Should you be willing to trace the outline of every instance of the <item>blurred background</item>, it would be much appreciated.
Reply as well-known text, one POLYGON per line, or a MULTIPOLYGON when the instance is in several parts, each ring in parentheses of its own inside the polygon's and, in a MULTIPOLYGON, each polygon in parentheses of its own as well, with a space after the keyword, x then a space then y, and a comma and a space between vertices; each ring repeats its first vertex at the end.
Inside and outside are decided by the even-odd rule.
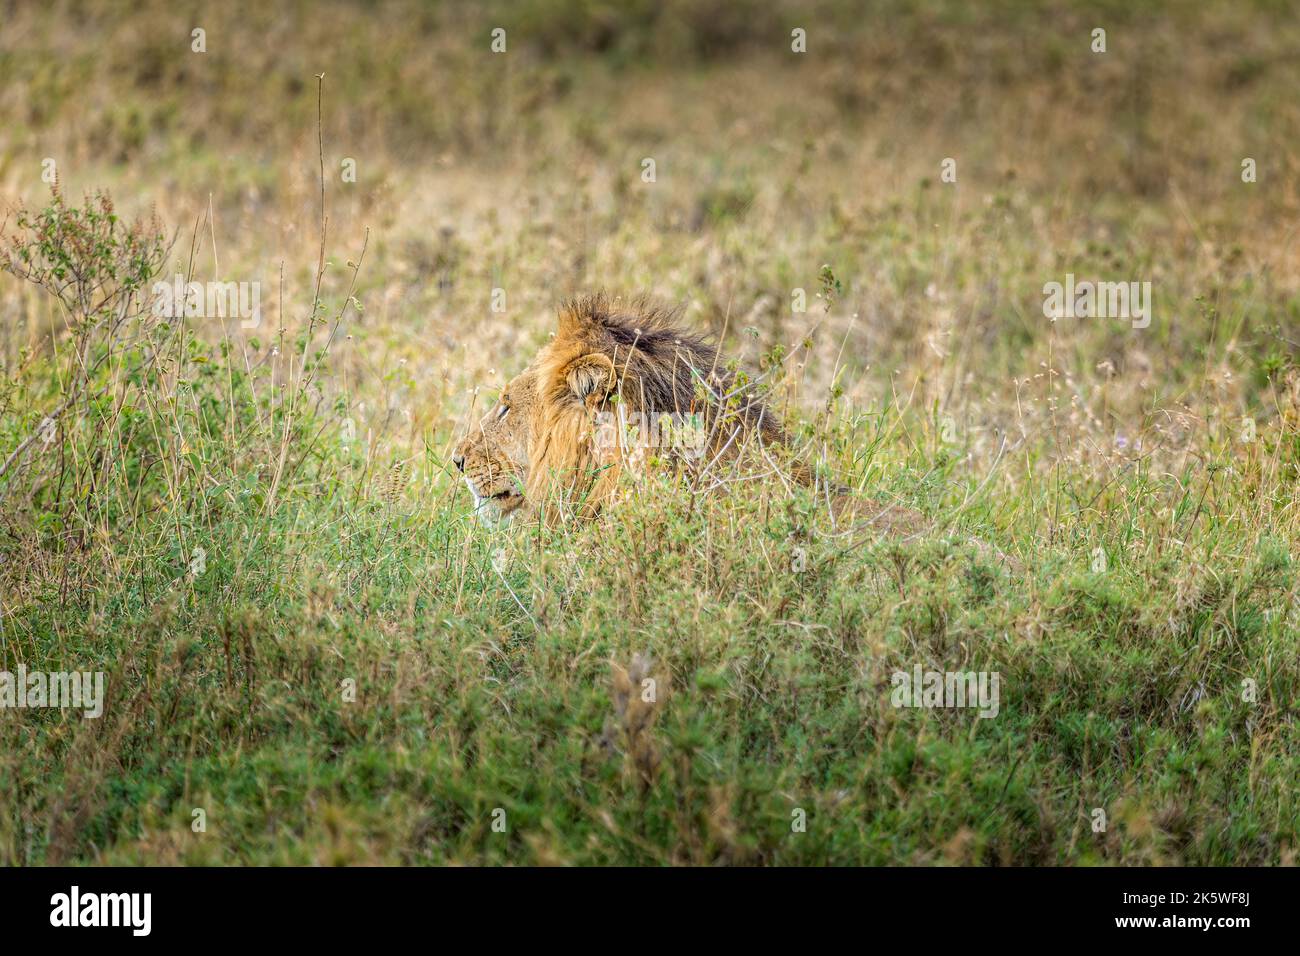
MULTIPOLYGON (((1245 415, 1277 416, 1300 335, 1297 157, 1300 26, 1291 3, 965 3, 913 0, 878 3, 677 0, 638 2, 176 4, 144 2, 4 3, 0 26, 0 202, 40 207, 53 169, 67 195, 108 188, 125 213, 156 211, 178 242, 167 275, 193 258, 195 279, 262 282, 264 330, 244 334, 251 356, 270 347, 270 330, 303 326, 316 262, 320 200, 316 75, 324 73, 322 115, 328 225, 326 291, 340 298, 370 230, 354 316, 334 354, 354 407, 400 411, 399 444, 430 435, 443 448, 482 390, 496 388, 544 339, 561 296, 599 288, 683 304, 688 322, 717 333, 752 366, 803 344, 783 383, 799 408, 820 407, 838 359, 842 391, 861 408, 909 400, 923 431, 951 419, 973 459, 988 460, 1004 431, 1057 457, 1123 456, 1137 445, 1181 457, 1191 432, 1245 415), (1041 286, 1066 277, 1152 282, 1153 323, 1142 331, 1121 320, 1045 320, 1041 286), (1245 159, 1255 160, 1256 182, 1242 182, 1245 159), (944 160, 955 160, 955 183, 941 179, 944 160)), ((0 358, 8 370, 49 346, 50 308, 39 292, 0 275, 0 358)))

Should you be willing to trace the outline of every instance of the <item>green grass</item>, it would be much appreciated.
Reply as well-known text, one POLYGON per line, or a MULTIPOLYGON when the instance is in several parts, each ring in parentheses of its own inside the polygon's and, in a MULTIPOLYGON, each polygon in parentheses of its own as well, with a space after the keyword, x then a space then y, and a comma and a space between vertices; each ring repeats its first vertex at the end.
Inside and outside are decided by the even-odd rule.
MULTIPOLYGON (((1014 572, 972 550, 959 532, 902 543, 830 526, 813 501, 759 486, 699 501, 668 481, 654 484, 603 521, 565 534, 529 529, 490 534, 430 490, 394 503, 366 496, 362 463, 341 444, 316 456, 267 517, 265 479, 230 472, 205 494, 197 478, 110 549, 69 548, 5 623, 5 657, 35 664, 65 659, 109 674, 109 709, 101 721, 48 712, 5 716, 2 767, 8 782, 0 845, 8 862, 195 863, 904 863, 1275 862, 1288 848, 1295 808, 1295 561, 1280 543, 1217 502, 1178 560, 1141 548, 1124 558, 1122 514, 1014 572), (1001 713, 986 721, 967 711, 899 710, 889 706, 889 673, 915 665, 1001 673, 1001 713), (651 738, 660 758, 648 788, 625 766, 628 744, 612 701, 610 659, 624 663, 647 651, 662 688, 651 738), (1108 570, 1091 571, 1091 540, 1112 541, 1108 570), (1259 683, 1257 703, 1242 701, 1243 678, 1259 683), (203 573, 188 573, 194 546, 206 553, 203 573), (1107 832, 1091 831, 1093 808, 1106 810, 1107 832), (207 832, 191 831, 193 809, 205 811, 207 832), (807 549, 803 572, 793 571, 796 541, 807 549), (807 812, 806 831, 792 832, 794 811, 807 812), (506 832, 491 829, 495 809, 505 810, 506 832)), ((1133 478, 1110 492, 1137 500, 1168 495, 1133 478)), ((908 494, 916 476, 902 471, 883 492, 908 494)))
POLYGON ((157 555, 143 575, 88 603, 60 598, 53 585, 7 626, 8 648, 31 662, 51 651, 109 673, 110 707, 101 722, 41 713, 5 721, 5 777, 12 782, 3 845, 9 862, 774 863, 1276 862, 1295 814, 1294 651, 1283 628, 1295 568, 1268 539, 1240 541, 1241 565, 1194 583, 1151 564, 1096 575, 1068 555, 1022 579, 936 540, 905 547, 873 542, 836 556, 832 542, 814 542, 803 574, 789 572, 789 521, 744 498, 695 511, 665 488, 652 504, 629 506, 617 520, 558 539, 467 535, 464 514, 409 514, 383 505, 286 504, 272 524, 236 507, 203 535, 208 569, 191 582, 177 553, 157 555), (610 689, 610 657, 626 663, 635 651, 649 651, 664 687, 653 735, 662 760, 648 790, 626 769, 610 689), (1001 673, 1001 714, 985 721, 969 713, 890 708, 888 673, 914 664, 1001 673), (1242 677, 1259 680, 1259 704, 1241 702, 1242 677), (26 843, 14 819, 46 823, 26 843), (1088 815, 1100 806, 1111 823, 1094 835, 1088 815), (207 833, 190 832, 192 809, 206 811, 207 833), (494 544, 509 555, 502 577, 492 569, 494 544), (493 809, 505 809, 508 832, 491 830, 493 809), (807 811, 807 832, 791 832, 794 810, 807 811), (345 702, 342 681, 356 681, 356 702, 345 702))

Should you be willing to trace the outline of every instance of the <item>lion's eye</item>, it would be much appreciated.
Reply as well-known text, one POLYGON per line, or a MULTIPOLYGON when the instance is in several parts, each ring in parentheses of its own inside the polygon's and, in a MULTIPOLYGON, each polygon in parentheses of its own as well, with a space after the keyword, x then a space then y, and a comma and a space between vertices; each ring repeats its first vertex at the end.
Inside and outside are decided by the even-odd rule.
POLYGON ((502 421, 510 410, 509 406, 502 404, 498 410, 496 416, 496 421, 502 421))

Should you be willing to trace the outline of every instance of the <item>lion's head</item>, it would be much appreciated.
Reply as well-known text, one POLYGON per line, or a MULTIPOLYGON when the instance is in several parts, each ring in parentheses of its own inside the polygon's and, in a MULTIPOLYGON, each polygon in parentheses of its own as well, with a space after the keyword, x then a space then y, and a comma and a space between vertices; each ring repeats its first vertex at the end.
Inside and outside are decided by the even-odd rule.
POLYGON ((523 504, 528 461, 534 427, 533 419, 536 403, 535 370, 531 367, 510 381, 502 391, 499 401, 455 448, 452 457, 473 497, 476 515, 490 523, 512 516, 523 504))
POLYGON ((557 332, 526 369, 507 384, 498 403, 455 448, 452 458, 474 497, 476 513, 489 521, 512 517, 522 509, 565 505, 590 515, 610 498, 621 476, 650 443, 656 456, 693 466, 734 449, 747 436, 780 443, 781 429, 762 401, 735 393, 735 376, 719 366, 716 348, 677 327, 675 313, 637 303, 621 310, 601 295, 569 302, 561 310, 557 332))

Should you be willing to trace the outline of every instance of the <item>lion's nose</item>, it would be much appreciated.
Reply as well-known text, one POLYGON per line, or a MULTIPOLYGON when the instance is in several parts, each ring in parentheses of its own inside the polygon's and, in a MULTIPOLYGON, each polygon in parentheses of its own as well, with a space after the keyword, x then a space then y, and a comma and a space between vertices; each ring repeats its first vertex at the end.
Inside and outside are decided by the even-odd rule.
POLYGON ((463 472, 465 459, 463 455, 457 453, 452 455, 452 462, 458 470, 463 472))

